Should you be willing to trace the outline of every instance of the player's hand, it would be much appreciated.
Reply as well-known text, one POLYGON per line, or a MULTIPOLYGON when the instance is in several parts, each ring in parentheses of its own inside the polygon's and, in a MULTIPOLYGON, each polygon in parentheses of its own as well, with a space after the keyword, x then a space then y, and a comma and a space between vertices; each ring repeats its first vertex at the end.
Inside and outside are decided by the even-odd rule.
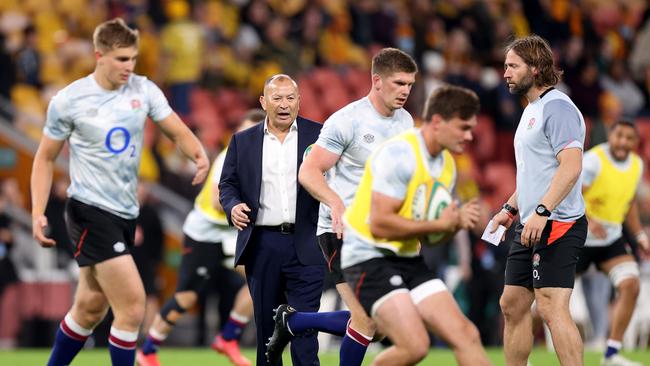
POLYGON ((56 243, 53 239, 46 237, 44 233, 45 229, 48 225, 48 221, 46 215, 40 215, 32 218, 32 227, 33 235, 34 239, 38 241, 41 246, 48 248, 56 245, 56 243))
POLYGON ((459 226, 461 218, 460 217, 460 212, 455 201, 452 201, 452 203, 442 211, 438 219, 443 225, 443 231, 450 232, 455 232, 459 226))
POLYGON ((523 246, 529 247, 533 246, 539 243, 541 238, 542 233, 546 225, 548 218, 533 213, 525 224, 523 230, 521 234, 521 242, 523 246))
POLYGON ((460 228, 470 230, 474 228, 480 218, 480 207, 478 199, 474 198, 461 206, 460 209, 460 228))
POLYGON ((209 172, 210 164, 208 159, 205 154, 199 154, 195 159, 196 168, 196 172, 192 181, 192 185, 196 185, 200 184, 204 182, 209 172))
MULTIPOLYGON (((506 229, 510 227, 512 224, 514 220, 510 215, 503 210, 500 210, 492 219, 492 225, 490 229, 490 233, 494 233, 497 229, 499 225, 503 225, 506 229)), ((501 241, 505 241, 505 233, 504 233, 501 239, 501 241)))
POLYGON ((339 200, 336 204, 332 205, 331 210, 332 229, 335 234, 339 240, 343 238, 344 227, 343 220, 343 216, 345 209, 343 202, 339 198, 339 200))
POLYGON ((605 227, 601 223, 596 220, 590 219, 588 217, 588 229, 589 231, 595 238, 600 239, 605 239, 607 235, 607 233, 605 227))
POLYGON ((234 226, 240 231, 247 227, 250 220, 247 213, 251 211, 251 210, 245 203, 241 203, 234 206, 231 211, 231 220, 234 226))

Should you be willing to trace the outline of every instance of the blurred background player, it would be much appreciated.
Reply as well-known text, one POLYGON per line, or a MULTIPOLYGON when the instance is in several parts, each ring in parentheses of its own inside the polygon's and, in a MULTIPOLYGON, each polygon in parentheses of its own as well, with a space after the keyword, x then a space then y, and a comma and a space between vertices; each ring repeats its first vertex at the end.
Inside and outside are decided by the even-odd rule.
MULTIPOLYGON (((183 254, 179 271, 177 288, 173 297, 165 302, 160 313, 156 316, 147 338, 137 356, 137 361, 140 366, 153 366, 160 365, 157 356, 158 348, 172 330, 177 320, 188 310, 194 306, 200 293, 222 263, 223 255, 233 257, 236 241, 237 230, 228 226, 225 214, 219 202, 219 190, 218 185, 227 149, 226 147, 215 159, 206 183, 195 200, 193 210, 189 213, 183 226, 184 237, 183 254)), ((252 364, 240 352, 238 342, 243 329, 252 316, 252 302, 248 289, 245 284, 239 291, 229 318, 213 341, 212 348, 228 357, 235 366, 247 366, 252 364)), ((242 131, 264 120, 265 114, 263 110, 256 109, 247 112, 237 130, 242 131)), ((244 277, 243 268, 239 266, 235 269, 244 277)))
POLYGON ((373 150, 387 139, 413 127, 413 117, 403 108, 410 94, 417 71, 417 64, 407 53, 394 48, 384 48, 373 57, 371 74, 372 86, 367 96, 348 105, 336 112, 326 121, 316 143, 303 163, 299 175, 300 181, 311 194, 321 202, 317 232, 319 245, 327 261, 330 275, 341 297, 350 310, 351 314, 346 311, 326 313, 291 313, 284 317, 280 314, 286 307, 279 307, 275 318, 288 320, 287 324, 278 323, 268 346, 268 357, 273 361, 279 359, 292 334, 297 335, 309 330, 317 330, 343 336, 340 353, 341 365, 360 365, 369 343, 375 332, 374 325, 361 306, 343 277, 340 264, 343 227, 341 218, 346 206, 351 202, 364 170, 365 162, 373 150))
POLYGON ((612 308, 609 335, 606 349, 601 365, 606 366, 640 366, 641 364, 626 359, 618 353, 622 345, 623 336, 632 316, 640 289, 639 276, 639 267, 623 234, 623 223, 636 236, 636 240, 646 257, 650 252, 650 242, 640 223, 636 195, 643 173, 643 162, 637 154, 633 152, 639 141, 638 131, 633 123, 625 121, 618 121, 611 126, 606 143, 599 144, 585 153, 582 174, 583 195, 585 199, 586 213, 589 224, 586 244, 580 255, 576 270, 578 274, 584 273, 593 262, 600 271, 608 275, 611 282, 617 290, 617 297, 612 308))
POLYGON ((99 24, 93 35, 96 63, 94 72, 62 89, 50 102, 43 136, 34 160, 31 177, 33 236, 44 247, 52 247, 57 243, 44 235, 48 222, 44 212, 49 197, 55 161, 67 139, 69 143, 71 184, 67 191, 69 199, 66 210, 66 220, 76 260, 80 267, 79 281, 72 308, 61 322, 50 357, 48 365, 69 365, 97 324, 104 318, 110 305, 114 315, 109 340, 109 350, 113 365, 133 365, 137 335, 144 316, 145 306, 145 290, 129 250, 133 245, 139 208, 136 196, 137 177, 143 143, 143 129, 146 118, 150 117, 164 133, 174 141, 186 157, 196 163, 197 170, 192 183, 198 184, 204 181, 209 169, 209 162, 200 142, 169 106, 161 90, 145 77, 132 74, 138 53, 138 32, 128 27, 123 20, 118 18, 99 24))

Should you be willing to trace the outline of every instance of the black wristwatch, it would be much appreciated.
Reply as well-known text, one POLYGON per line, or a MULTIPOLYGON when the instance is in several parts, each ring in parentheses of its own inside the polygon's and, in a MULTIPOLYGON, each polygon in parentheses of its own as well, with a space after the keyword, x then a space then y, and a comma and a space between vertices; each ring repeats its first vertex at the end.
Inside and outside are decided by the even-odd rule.
POLYGON ((506 211, 513 216, 515 216, 518 214, 518 210, 507 203, 505 203, 502 207, 502 209, 506 211))
POLYGON ((540 216, 549 217, 551 216, 551 211, 550 211, 542 204, 540 204, 536 207, 535 212, 536 214, 540 216))

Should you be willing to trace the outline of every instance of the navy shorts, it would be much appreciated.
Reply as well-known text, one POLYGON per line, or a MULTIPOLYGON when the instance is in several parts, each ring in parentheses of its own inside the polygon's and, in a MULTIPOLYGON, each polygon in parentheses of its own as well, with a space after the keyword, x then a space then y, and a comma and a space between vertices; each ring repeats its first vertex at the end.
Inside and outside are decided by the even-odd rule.
POLYGON ((179 268, 178 281, 176 292, 191 291, 198 293, 204 289, 209 280, 216 272, 219 267, 222 266, 222 262, 225 256, 223 252, 221 243, 209 243, 196 241, 185 234, 183 246, 181 263, 179 268))
POLYGON ((341 267, 341 249, 343 244, 343 240, 337 238, 336 233, 323 233, 317 237, 319 245, 325 257, 329 274, 335 285, 346 282, 341 267))
POLYGON ((540 242, 533 247, 526 247, 521 244, 521 234, 524 227, 520 224, 516 227, 514 237, 507 257, 505 279, 505 285, 511 285, 522 286, 528 288, 543 288, 548 287, 573 288, 576 274, 576 265, 584 247, 587 234, 587 218, 583 216, 574 222, 563 222, 548 220, 541 236, 540 242))
POLYGON ((614 258, 625 255, 633 255, 631 248, 624 238, 625 237, 621 237, 611 244, 606 246, 588 247, 583 248, 577 265, 576 272, 579 274, 586 272, 591 263, 595 263, 600 270, 600 264, 614 258))
POLYGON ((65 219, 75 259, 80 267, 93 265, 121 255, 131 254, 129 248, 134 245, 136 219, 125 219, 99 208, 71 198, 67 200, 65 219))

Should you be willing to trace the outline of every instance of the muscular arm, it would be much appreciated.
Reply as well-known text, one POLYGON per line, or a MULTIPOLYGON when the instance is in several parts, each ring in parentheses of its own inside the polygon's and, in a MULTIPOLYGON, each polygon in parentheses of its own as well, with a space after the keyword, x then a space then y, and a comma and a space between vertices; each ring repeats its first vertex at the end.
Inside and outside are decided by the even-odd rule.
POLYGON ((337 193, 332 190, 327 183, 324 174, 338 162, 340 156, 329 151, 315 144, 301 165, 298 177, 300 184, 316 199, 332 208, 338 204, 343 205, 341 200, 337 193))
POLYGON ((191 131, 181 120, 175 112, 157 123, 165 135, 171 139, 179 148, 186 157, 196 164, 197 171, 192 182, 195 185, 203 182, 208 173, 209 165, 209 161, 201 143, 198 139, 191 131))
POLYGON ((560 204, 569 193, 579 179, 582 168, 582 150, 579 148, 569 148, 561 151, 557 154, 559 165, 557 170, 551 181, 549 189, 543 197, 540 203, 544 205, 547 209, 551 211, 560 204))
POLYGON ((446 209, 440 219, 431 221, 416 221, 402 217, 398 213, 404 201, 376 192, 372 192, 370 216, 370 231, 374 237, 390 240, 402 240, 420 237, 435 232, 449 232, 455 229, 454 221, 449 218, 449 210, 455 210, 455 214, 458 214, 456 208, 451 206, 446 209))
POLYGON ((66 140, 56 140, 43 135, 33 162, 31 177, 32 221, 34 238, 38 240, 43 246, 51 246, 55 244, 53 240, 45 237, 43 233, 44 227, 48 225, 44 213, 49 197, 52 182, 54 167, 54 163, 66 140))

